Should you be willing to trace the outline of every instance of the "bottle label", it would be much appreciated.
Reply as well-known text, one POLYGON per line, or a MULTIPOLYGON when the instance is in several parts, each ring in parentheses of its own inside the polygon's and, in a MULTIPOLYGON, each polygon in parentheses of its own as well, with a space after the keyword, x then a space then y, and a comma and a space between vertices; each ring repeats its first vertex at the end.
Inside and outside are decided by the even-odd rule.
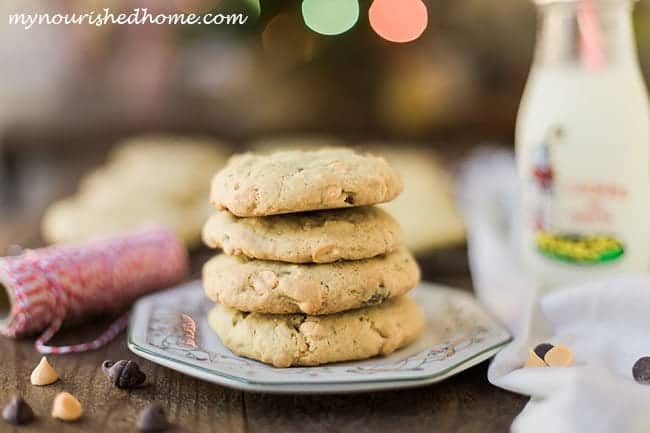
POLYGON ((624 186, 601 179, 583 179, 573 173, 559 173, 556 161, 558 148, 564 145, 566 133, 563 127, 553 126, 547 132, 543 140, 534 147, 531 157, 530 182, 531 193, 526 204, 529 228, 533 233, 534 248, 541 255, 551 260, 583 265, 595 265, 615 262, 625 256, 625 245, 615 232, 617 216, 617 206, 625 203, 628 193, 624 186))

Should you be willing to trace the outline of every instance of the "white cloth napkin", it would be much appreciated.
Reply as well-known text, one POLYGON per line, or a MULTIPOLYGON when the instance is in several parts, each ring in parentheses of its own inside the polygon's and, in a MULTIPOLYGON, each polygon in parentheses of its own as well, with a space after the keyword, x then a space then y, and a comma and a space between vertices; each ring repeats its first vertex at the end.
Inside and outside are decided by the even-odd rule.
POLYGON ((637 385, 632 376, 632 367, 638 358, 650 355, 650 275, 632 275, 568 286, 537 297, 539 284, 524 272, 517 262, 515 248, 518 229, 516 177, 512 153, 492 150, 480 151, 468 160, 461 171, 459 194, 467 222, 470 266, 477 297, 511 330, 514 340, 495 356, 488 371, 488 379, 492 384, 511 391, 531 396, 529 403, 513 422, 511 431, 517 433, 606 433, 650 432, 650 385, 637 385), (567 344, 574 353, 574 366, 566 368, 522 368, 530 348, 542 342, 567 344))

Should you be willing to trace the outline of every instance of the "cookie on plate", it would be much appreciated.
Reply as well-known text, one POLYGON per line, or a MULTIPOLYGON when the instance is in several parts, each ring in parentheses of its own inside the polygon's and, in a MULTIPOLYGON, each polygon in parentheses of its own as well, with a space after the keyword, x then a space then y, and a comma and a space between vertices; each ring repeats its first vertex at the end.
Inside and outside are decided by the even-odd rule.
POLYGON ((231 158, 226 167, 213 178, 211 193, 211 203, 219 209, 226 209, 240 217, 260 216, 377 204, 392 200, 403 190, 400 175, 382 158, 367 154, 360 154, 346 148, 326 148, 312 151, 291 150, 278 152, 268 155, 260 155, 249 153, 237 155, 231 158))
POLYGON ((406 249, 400 248, 394 252, 368 259, 320 264, 293 264, 274 261, 253 260, 221 254, 208 261, 203 267, 203 278, 206 295, 213 300, 239 310, 278 314, 291 313, 304 313, 312 315, 330 314, 355 308, 378 304, 385 300, 405 293, 416 286, 420 277, 420 270, 413 256, 406 249))
POLYGON ((391 252, 397 248, 401 239, 401 230, 398 222, 385 211, 377 207, 368 206, 347 209, 318 211, 262 217, 239 218, 226 211, 220 211, 210 217, 203 229, 203 241, 212 248, 222 248, 227 255, 241 255, 251 258, 297 263, 326 263, 342 260, 359 260, 391 252))
POLYGON ((149 136, 130 139, 117 146, 110 156, 108 162, 83 178, 76 194, 52 204, 46 212, 41 222, 43 237, 48 243, 69 243, 110 235, 152 224, 162 224, 173 230, 189 248, 200 244, 202 226, 212 209, 208 202, 210 180, 216 170, 223 166, 227 157, 222 144, 208 140, 177 137, 149 136))
POLYGON ((424 328, 425 321, 421 308, 407 296, 400 296, 375 306, 324 316, 307 316, 299 314, 277 315, 257 313, 246 313, 219 304, 208 314, 208 322, 226 347, 236 354, 261 361, 277 367, 302 366, 311 366, 335 362, 364 359, 379 355, 387 355, 413 342, 420 334, 424 328))

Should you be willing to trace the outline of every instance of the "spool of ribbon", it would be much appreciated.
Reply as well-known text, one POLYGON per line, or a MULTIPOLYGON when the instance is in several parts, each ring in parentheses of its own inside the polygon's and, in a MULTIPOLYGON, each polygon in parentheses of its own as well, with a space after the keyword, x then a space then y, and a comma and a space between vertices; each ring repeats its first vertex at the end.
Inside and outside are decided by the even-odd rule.
POLYGON ((91 342, 64 346, 51 346, 47 344, 65 322, 75 322, 93 315, 119 313, 127 309, 135 299, 147 293, 171 286, 179 282, 188 272, 188 259, 186 250, 173 233, 163 227, 155 227, 125 235, 72 246, 56 246, 34 250, 27 250, 19 256, 0 258, 0 284, 6 294, 9 306, 4 320, 0 321, 0 334, 11 337, 23 337, 41 333, 35 344, 38 351, 44 354, 56 354, 80 352, 96 349, 108 343, 128 325, 128 314, 124 314, 100 336, 91 342))

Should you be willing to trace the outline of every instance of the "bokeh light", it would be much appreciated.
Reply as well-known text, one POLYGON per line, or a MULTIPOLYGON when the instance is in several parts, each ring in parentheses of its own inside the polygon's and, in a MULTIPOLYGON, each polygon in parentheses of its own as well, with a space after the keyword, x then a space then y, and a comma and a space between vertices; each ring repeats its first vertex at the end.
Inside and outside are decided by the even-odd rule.
POLYGON ((308 61, 313 57, 316 46, 316 35, 307 29, 297 13, 289 12, 283 12, 271 18, 261 35, 262 45, 268 61, 277 66, 283 68, 289 68, 298 64, 308 61))
POLYGON ((388 41, 399 43, 404 43, 412 41, 416 39, 423 33, 427 26, 428 18, 428 14, 426 6, 421 0, 374 0, 369 9, 369 17, 370 25, 377 34, 388 41))
POLYGON ((302 12, 305 23, 309 28, 315 32, 325 35, 337 35, 345 32, 352 28, 358 20, 359 16, 359 5, 358 0, 303 0, 302 5, 302 12))

